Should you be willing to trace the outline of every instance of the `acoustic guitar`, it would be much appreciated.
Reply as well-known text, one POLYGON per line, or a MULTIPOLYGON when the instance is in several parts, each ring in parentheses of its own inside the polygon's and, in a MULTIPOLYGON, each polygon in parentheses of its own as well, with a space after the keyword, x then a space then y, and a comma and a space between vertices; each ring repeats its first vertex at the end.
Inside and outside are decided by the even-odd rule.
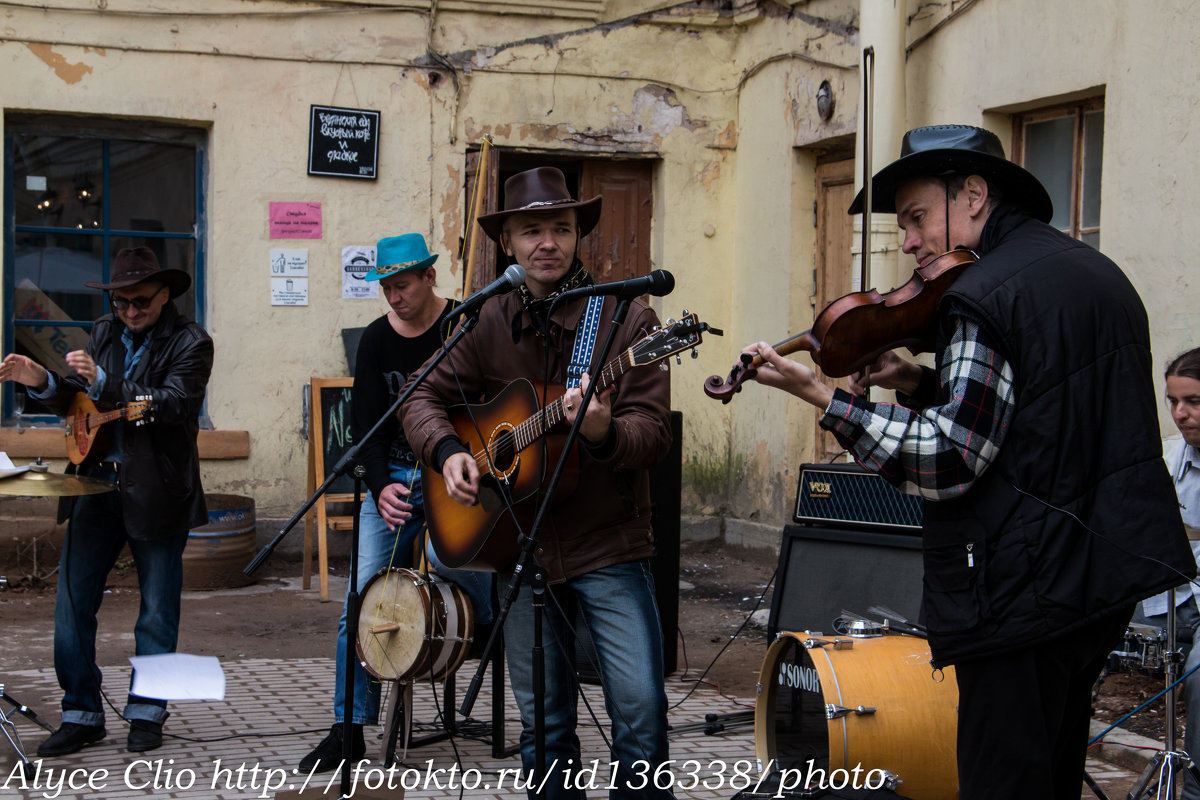
MULTIPOLYGON (((479 468, 481 479, 478 503, 467 507, 450 498, 441 474, 423 465, 421 479, 428 530, 437 555, 449 567, 502 572, 512 569, 518 557, 517 527, 507 509, 511 504, 523 530, 533 521, 533 503, 520 504, 536 495, 550 469, 557 463, 566 436, 566 412, 562 399, 565 389, 560 386, 547 387, 544 407, 530 381, 518 378, 486 404, 454 406, 447 412, 460 440, 467 445, 479 468)), ((701 344, 701 332, 709 327, 686 312, 684 317, 650 333, 606 365, 595 377, 600 392, 633 367, 652 364, 701 344)), ((577 458, 572 452, 576 471, 564 470, 554 497, 561 499, 572 493, 577 472, 577 458)))
POLYGON ((93 453, 102 455, 107 452, 111 439, 111 428, 104 428, 105 424, 114 420, 125 419, 139 425, 151 421, 148 417, 151 405, 150 395, 141 396, 118 409, 102 413, 85 393, 77 392, 66 414, 66 440, 68 456, 72 464, 80 465, 93 453))

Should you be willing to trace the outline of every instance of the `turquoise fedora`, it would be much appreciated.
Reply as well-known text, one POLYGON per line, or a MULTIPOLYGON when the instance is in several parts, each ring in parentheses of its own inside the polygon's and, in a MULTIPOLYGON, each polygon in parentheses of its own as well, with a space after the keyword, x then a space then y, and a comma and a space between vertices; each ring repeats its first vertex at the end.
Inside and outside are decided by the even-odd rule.
POLYGON ((417 233, 410 233, 379 240, 376 246, 376 266, 369 271, 364 280, 377 281, 383 278, 416 269, 430 267, 439 256, 430 254, 423 236, 417 233))

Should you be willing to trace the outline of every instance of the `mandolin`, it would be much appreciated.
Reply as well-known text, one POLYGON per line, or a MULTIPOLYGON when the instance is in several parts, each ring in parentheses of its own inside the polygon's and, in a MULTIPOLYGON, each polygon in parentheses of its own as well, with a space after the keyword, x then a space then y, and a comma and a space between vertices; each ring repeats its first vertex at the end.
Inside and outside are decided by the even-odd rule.
MULTIPOLYGON (((562 399, 565 387, 548 386, 544 408, 533 385, 523 378, 508 384, 497 396, 484 404, 455 406, 447 412, 460 440, 466 444, 479 467, 481 480, 478 503, 468 507, 450 498, 440 473, 422 465, 421 477, 425 511, 430 538, 441 561, 449 567, 502 572, 511 569, 520 554, 516 531, 506 513, 508 496, 514 505, 533 497, 561 453, 565 438, 566 411, 562 399), (544 438, 549 446, 540 446, 544 438)), ((634 367, 652 364, 699 345, 707 325, 685 311, 685 317, 645 336, 604 367, 596 378, 598 392, 615 382, 625 372, 634 367)), ((565 498, 575 489, 565 470, 555 496, 565 498)))
POLYGON ((139 425, 152 420, 147 418, 151 405, 150 395, 140 396, 119 409, 101 412, 84 392, 77 392, 66 414, 66 440, 68 456, 72 464, 81 464, 94 452, 102 455, 107 451, 111 437, 111 428, 104 428, 105 424, 115 420, 124 419, 139 425))

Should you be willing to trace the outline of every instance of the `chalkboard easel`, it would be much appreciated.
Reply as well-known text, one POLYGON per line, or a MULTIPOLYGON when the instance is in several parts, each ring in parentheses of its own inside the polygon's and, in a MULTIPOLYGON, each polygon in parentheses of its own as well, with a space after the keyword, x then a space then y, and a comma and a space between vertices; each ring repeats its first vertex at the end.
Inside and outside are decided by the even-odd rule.
MULTIPOLYGON (((353 379, 349 377, 331 378, 313 377, 309 385, 310 398, 307 494, 311 496, 353 443, 351 431, 351 403, 353 379)), ((311 583, 311 562, 313 537, 316 533, 320 595, 321 602, 329 601, 327 530, 350 530, 353 524, 353 516, 329 516, 327 504, 353 502, 353 478, 343 474, 329 487, 329 491, 320 498, 306 517, 302 587, 308 589, 311 583)))

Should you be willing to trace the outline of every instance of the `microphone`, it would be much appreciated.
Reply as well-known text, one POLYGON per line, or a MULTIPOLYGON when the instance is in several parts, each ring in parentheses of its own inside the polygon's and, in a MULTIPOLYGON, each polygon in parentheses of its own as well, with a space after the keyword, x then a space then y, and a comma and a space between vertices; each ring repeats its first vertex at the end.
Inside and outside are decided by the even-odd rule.
POLYGON ((620 299, 631 299, 647 294, 654 296, 664 296, 673 291, 675 284, 674 276, 668 271, 660 269, 653 271, 646 276, 584 287, 567 291, 557 296, 556 301, 582 296, 614 296, 620 299))
POLYGON ((481 306, 491 297, 509 292, 524 283, 526 276, 525 269, 517 264, 511 264, 503 274, 485 287, 466 299, 450 312, 446 319, 451 319, 460 315, 477 314, 481 306))

